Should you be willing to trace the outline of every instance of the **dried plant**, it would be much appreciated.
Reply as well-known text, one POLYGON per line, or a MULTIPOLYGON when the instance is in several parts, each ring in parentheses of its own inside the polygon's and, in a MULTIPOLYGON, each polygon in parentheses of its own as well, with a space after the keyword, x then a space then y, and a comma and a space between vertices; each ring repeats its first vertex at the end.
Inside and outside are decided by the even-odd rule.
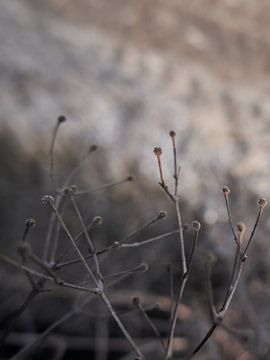
MULTIPOLYGON (((22 305, 15 311, 7 315, 1 322, 1 334, 0 345, 4 345, 17 320, 39 294, 61 288, 69 288, 77 294, 72 308, 12 356, 13 360, 28 359, 30 355, 56 328, 76 315, 86 313, 87 306, 95 299, 99 299, 105 306, 118 327, 129 344, 132 351, 126 358, 147 359, 147 350, 134 339, 110 300, 109 292, 110 287, 136 273, 145 273, 148 269, 148 264, 143 263, 131 268, 103 274, 103 263, 106 258, 111 258, 114 252, 122 248, 136 248, 150 244, 177 234, 179 240, 178 245, 180 261, 180 268, 177 274, 177 284, 176 285, 171 263, 167 264, 169 279, 171 304, 169 310, 169 322, 167 338, 162 336, 158 326, 156 326, 147 312, 154 307, 145 307, 140 297, 134 297, 132 303, 151 331, 153 335, 160 343, 160 359, 172 359, 175 353, 174 344, 176 327, 181 315, 181 302, 189 279, 194 257, 200 234, 201 226, 199 220, 193 220, 190 225, 193 232, 193 241, 189 255, 186 249, 185 235, 190 226, 182 223, 182 209, 179 192, 180 178, 180 167, 178 163, 175 131, 170 131, 173 157, 173 167, 172 176, 174 183, 173 190, 168 186, 163 171, 163 159, 164 153, 160 147, 154 147, 154 154, 157 160, 159 175, 159 185, 173 205, 177 222, 177 229, 136 242, 133 238, 157 222, 164 220, 167 216, 166 211, 161 210, 150 219, 133 231, 120 239, 103 248, 97 249, 91 235, 91 231, 94 227, 103 225, 103 218, 97 215, 88 224, 84 219, 80 206, 80 197, 96 190, 111 188, 126 182, 132 182, 135 178, 130 175, 122 180, 99 186, 95 189, 81 190, 75 185, 71 184, 87 158, 97 150, 97 145, 92 145, 82 159, 70 172, 61 186, 57 182, 55 172, 55 158, 54 149, 60 125, 66 121, 65 116, 60 116, 55 126, 49 151, 50 159, 50 176, 54 191, 53 195, 49 194, 42 197, 42 202, 51 214, 45 239, 42 258, 35 254, 28 240, 30 230, 37 224, 35 219, 27 219, 21 242, 17 245, 21 263, 5 255, 0 255, 1 260, 21 270, 28 279, 31 290, 22 305), (65 274, 60 271, 75 264, 80 264, 84 271, 84 277, 79 281, 75 282, 65 280, 65 274), (65 217, 67 206, 71 206, 75 218, 80 226, 81 231, 74 235, 66 222, 65 217), (64 247, 60 241, 60 229, 65 236, 66 242, 64 247), (66 256, 72 252, 76 255, 71 259, 66 256), (173 288, 177 285, 176 295, 173 288), (85 247, 89 250, 85 253, 85 247)), ((207 258, 207 284, 210 314, 212 323, 209 329, 192 352, 183 358, 188 359, 193 359, 209 339, 217 327, 221 325, 237 288, 247 260, 247 254, 267 202, 264 198, 258 200, 258 212, 255 223, 249 236, 245 239, 246 229, 245 223, 239 223, 235 226, 232 218, 229 201, 231 191, 228 186, 224 186, 223 191, 228 220, 235 247, 235 255, 231 275, 221 308, 215 305, 211 281, 213 269, 216 258, 212 253, 207 258)), ((60 351, 59 359, 63 357, 65 351, 60 351)))

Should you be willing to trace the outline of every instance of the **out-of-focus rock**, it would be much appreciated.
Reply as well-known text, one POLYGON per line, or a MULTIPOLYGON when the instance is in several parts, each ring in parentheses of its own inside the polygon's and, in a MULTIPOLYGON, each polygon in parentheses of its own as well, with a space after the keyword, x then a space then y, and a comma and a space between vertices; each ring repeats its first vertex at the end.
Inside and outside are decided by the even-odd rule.
POLYGON ((33 151, 38 135, 50 132, 57 115, 64 113, 68 117, 70 125, 65 125, 67 136, 80 134, 82 143, 99 143, 108 150, 108 170, 115 177, 125 173, 130 165, 137 166, 142 176, 156 178, 156 166, 152 153, 153 146, 163 146, 166 177, 172 164, 169 130, 176 129, 182 172, 182 193, 194 203, 200 202, 202 190, 205 196, 217 191, 228 181, 227 174, 240 180, 243 187, 265 196, 270 196, 268 155, 270 148, 269 115, 270 111, 267 99, 269 91, 268 71, 269 65, 269 5, 266 1, 256 5, 250 1, 205 1, 199 6, 197 1, 169 2, 104 0, 88 1, 44 1, 15 0, 0 3, 0 74, 1 80, 0 103, 0 122, 9 124, 19 135, 26 149, 33 151))

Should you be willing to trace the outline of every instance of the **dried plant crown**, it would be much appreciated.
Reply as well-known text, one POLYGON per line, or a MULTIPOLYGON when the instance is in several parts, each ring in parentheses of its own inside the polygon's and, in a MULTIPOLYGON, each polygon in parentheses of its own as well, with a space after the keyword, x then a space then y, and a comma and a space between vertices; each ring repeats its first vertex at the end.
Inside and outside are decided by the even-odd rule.
POLYGON ((223 192, 225 196, 228 196, 229 195, 231 191, 229 187, 228 186, 224 186, 223 188, 223 192))
POLYGON ((161 147, 155 147, 153 151, 156 156, 160 156, 162 154, 162 150, 161 147))
POLYGON ((267 200, 265 198, 261 198, 258 200, 258 204, 260 208, 264 209, 267 205, 267 200))
POLYGON ((47 206, 55 204, 54 203, 54 197, 51 195, 45 195, 41 198, 43 205, 47 206))
POLYGON ((27 228, 31 228, 36 226, 36 220, 34 218, 30 218, 26 220, 25 219, 25 224, 27 228))

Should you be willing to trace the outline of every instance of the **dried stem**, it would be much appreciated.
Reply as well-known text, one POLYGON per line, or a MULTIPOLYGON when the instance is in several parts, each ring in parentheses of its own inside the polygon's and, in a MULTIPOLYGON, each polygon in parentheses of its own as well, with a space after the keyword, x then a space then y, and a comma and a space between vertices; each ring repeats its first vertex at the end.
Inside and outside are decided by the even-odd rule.
MULTIPOLYGON (((156 241, 159 240, 163 239, 169 236, 179 233, 179 230, 176 230, 166 233, 160 235, 140 242, 135 242, 130 244, 128 243, 119 243, 123 240, 116 242, 115 242, 111 245, 102 249, 96 251, 96 255, 98 256, 106 253, 114 248, 137 247, 143 246, 156 241)), ((73 265, 81 261, 80 258, 76 258, 68 261, 57 264, 56 267, 58 269, 68 266, 73 265)), ((84 255, 85 260, 86 259, 92 258, 94 254, 88 254, 84 255)))
POLYGON ((57 218, 66 234, 71 242, 79 257, 82 263, 93 280, 98 288, 99 288, 99 283, 96 279, 92 271, 88 265, 84 257, 78 247, 72 236, 67 227, 61 215, 56 207, 53 203, 51 203, 49 204, 52 210, 56 215, 57 218))
POLYGON ((49 174, 53 185, 55 189, 57 188, 54 171, 54 150, 56 139, 60 125, 67 120, 66 119, 64 116, 60 116, 57 120, 54 129, 51 142, 49 151, 50 165, 50 172, 49 174))
POLYGON ((117 186, 124 183, 134 181, 134 177, 132 176, 128 176, 128 177, 122 180, 115 182, 113 182, 106 184, 100 186, 92 189, 86 190, 77 191, 75 195, 76 196, 88 194, 96 191, 105 189, 117 186))
POLYGON ((143 307, 140 302, 140 300, 138 297, 134 297, 132 302, 134 306, 138 307, 137 308, 143 316, 144 318, 151 328, 156 336, 159 340, 164 350, 166 350, 166 345, 158 330, 148 315, 143 307))
POLYGON ((178 174, 179 174, 177 162, 176 142, 175 140, 176 136, 176 135, 175 131, 170 131, 170 135, 172 140, 173 153, 174 163, 174 175, 173 175, 175 182, 175 190, 174 195, 177 196, 178 192, 178 174))
POLYGON ((99 286, 102 292, 103 287, 102 282, 102 275, 100 269, 99 263, 94 246, 91 239, 89 235, 85 224, 81 214, 74 196, 72 194, 71 199, 72 203, 74 207, 76 213, 81 224, 83 231, 91 252, 93 255, 94 262, 95 264, 96 276, 99 286))
POLYGON ((227 212, 229 223, 236 245, 240 245, 238 243, 238 238, 233 225, 232 219, 229 202, 229 198, 230 190, 228 186, 224 186, 223 189, 224 198, 227 212))
POLYGON ((237 237, 237 244, 240 244, 237 248, 236 253, 238 257, 238 261, 234 262, 240 266, 235 266, 235 270, 233 275, 231 279, 232 282, 229 286, 229 291, 227 291, 224 302, 220 310, 215 314, 215 318, 211 327, 205 336, 199 344, 187 359, 188 360, 192 359, 201 349, 221 322, 222 322, 225 315, 232 300, 234 294, 238 285, 242 274, 244 269, 244 267, 247 257, 246 253, 251 242, 254 237, 259 221, 262 215, 263 210, 266 205, 266 200, 260 199, 258 203, 259 205, 259 211, 255 223, 248 241, 244 251, 240 251, 239 248, 241 245, 240 241, 240 237, 237 237))

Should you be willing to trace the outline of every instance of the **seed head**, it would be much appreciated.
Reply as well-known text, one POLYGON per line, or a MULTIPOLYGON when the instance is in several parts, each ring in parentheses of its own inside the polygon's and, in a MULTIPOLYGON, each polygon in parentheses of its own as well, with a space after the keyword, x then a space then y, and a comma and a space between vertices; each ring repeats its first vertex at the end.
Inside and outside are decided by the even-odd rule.
POLYGON ((162 149, 159 147, 155 147, 153 151, 156 156, 159 157, 162 153, 162 149))
POLYGON ((230 193, 230 188, 228 186, 224 186, 223 189, 224 196, 226 196, 227 197, 230 193))
POLYGON ((146 272, 147 271, 149 267, 147 263, 142 263, 139 268, 141 270, 139 271, 146 272))
POLYGON ((164 220, 167 216, 167 212, 163 210, 161 210, 158 214, 157 219, 161 219, 164 220))
POLYGON ((97 216, 93 218, 93 223, 97 225, 101 225, 103 222, 103 218, 101 216, 97 216))
POLYGON ((41 198, 43 205, 49 206, 47 205, 53 205, 54 203, 54 197, 50 195, 45 195, 41 198))
POLYGON ((192 227, 195 232, 199 232, 199 231, 201 227, 201 225, 199 221, 196 220, 192 222, 192 227))
POLYGON ((134 297, 132 301, 132 304, 136 306, 138 306, 140 303, 140 298, 138 297, 134 297))
POLYGON ((36 220, 32 218, 28 219, 25 221, 26 228, 27 227, 29 229, 36 226, 36 220))
POLYGON ((176 136, 176 132, 172 130, 171 130, 169 134, 171 137, 175 137, 176 136))
POLYGON ((262 198, 258 200, 258 204, 261 209, 264 209, 267 205, 267 200, 263 198, 262 198))
POLYGON ((58 122, 59 124, 65 122, 66 121, 66 117, 63 115, 62 115, 58 117, 58 122))

